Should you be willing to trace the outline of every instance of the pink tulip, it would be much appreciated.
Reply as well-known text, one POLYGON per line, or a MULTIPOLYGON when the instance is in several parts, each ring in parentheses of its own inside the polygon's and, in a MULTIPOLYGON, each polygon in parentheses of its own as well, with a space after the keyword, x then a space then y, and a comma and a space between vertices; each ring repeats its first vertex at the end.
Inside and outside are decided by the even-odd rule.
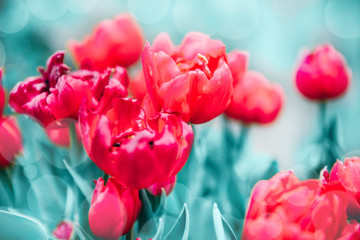
POLYGON ((113 20, 104 20, 96 27, 91 35, 84 38, 82 42, 78 42, 74 40, 69 40, 68 47, 75 61, 82 69, 99 70, 104 70, 108 67, 113 67, 120 66, 127 67, 135 63, 139 58, 143 49, 144 41, 142 32, 140 27, 130 15, 126 14, 117 15, 113 20))
POLYGON ((22 138, 20 130, 15 117, 12 116, 8 117, 2 114, 5 104, 5 91, 2 85, 2 70, 0 67, 0 168, 4 168, 12 164, 16 155, 21 152, 22 148, 23 148, 22 143, 22 138))
POLYGON ((307 54, 301 61, 296 73, 296 85, 299 91, 306 97, 312 100, 324 100, 338 97, 345 92, 350 84, 351 78, 351 72, 347 65, 343 56, 333 48, 333 46, 328 44, 319 46, 312 52, 307 54))
POLYGON ((360 224, 354 220, 349 221, 346 210, 349 203, 348 194, 342 191, 323 191, 323 187, 320 180, 312 179, 304 181, 300 181, 292 172, 282 172, 277 174, 269 180, 264 180, 257 183, 254 188, 251 197, 244 224, 243 239, 270 239, 274 240, 287 239, 318 239, 322 240, 331 239, 358 239, 360 235, 360 224))
POLYGON ((248 70, 247 72, 240 74, 241 79, 237 79, 232 99, 229 105, 225 111, 225 114, 230 117, 243 122, 246 124, 256 123, 263 124, 273 122, 279 114, 284 102, 284 94, 282 88, 277 84, 269 83, 267 79, 262 74, 248 70))
POLYGON ((142 60, 145 79, 150 98, 153 102, 155 107, 159 110, 163 109, 165 112, 182 114, 183 121, 199 124, 209 121, 222 113, 229 103, 233 90, 231 73, 226 61, 225 45, 220 41, 211 39, 202 33, 193 32, 186 35, 182 43, 175 48, 166 34, 161 34, 155 39, 152 47, 147 42, 144 50, 142 60))
POLYGON ((141 207, 141 202, 139 198, 139 192, 140 191, 128 188, 118 182, 116 178, 110 177, 105 186, 104 181, 101 177, 95 182, 96 186, 93 194, 88 216, 89 220, 89 224, 92 231, 96 236, 106 239, 117 239, 128 232, 132 227, 136 220, 141 207))

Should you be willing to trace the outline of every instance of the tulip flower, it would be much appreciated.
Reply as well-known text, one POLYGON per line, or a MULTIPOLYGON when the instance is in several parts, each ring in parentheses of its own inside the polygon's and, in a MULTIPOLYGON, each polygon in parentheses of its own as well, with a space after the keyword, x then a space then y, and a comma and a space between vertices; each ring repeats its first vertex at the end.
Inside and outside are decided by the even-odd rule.
POLYGON ((338 160, 334 165, 330 173, 326 170, 322 172, 321 177, 324 184, 323 192, 332 191, 341 191, 347 193, 349 196, 349 205, 347 210, 349 215, 359 219, 360 215, 360 162, 360 158, 356 157, 346 158, 343 162, 338 160))
POLYGON ((12 116, 8 117, 9 116, 3 116, 3 111, 5 104, 5 91, 2 85, 2 70, 0 67, 0 168, 5 168, 13 163, 14 158, 17 154, 21 152, 22 148, 22 140, 21 133, 18 126, 16 119, 12 116))
POLYGON ((84 38, 82 42, 78 42, 74 40, 70 40, 68 44, 68 48, 70 51, 76 64, 80 65, 80 68, 93 70, 104 70, 108 67, 113 67, 120 66, 127 67, 135 63, 139 58, 143 49, 143 35, 140 27, 130 15, 126 14, 118 15, 112 20, 104 20, 96 27, 91 35, 84 38))
MULTIPOLYGON (((71 121, 63 121, 62 120, 60 124, 58 124, 59 121, 49 124, 46 128, 46 133, 51 141, 55 144, 64 147, 69 147, 70 145, 70 131, 69 124, 72 124, 71 121)), ((75 128, 77 140, 79 142, 81 142, 81 135, 79 126, 77 122, 75 124, 75 128)))
POLYGON ((284 99, 284 94, 282 88, 277 84, 269 83, 267 79, 262 74, 252 71, 248 71, 243 74, 241 78, 234 87, 234 93, 231 101, 225 112, 226 115, 230 117, 241 121, 246 124, 256 123, 263 124, 269 123, 274 121, 278 115, 283 105, 284 99))
POLYGON ((319 101, 336 98, 343 94, 347 89, 350 84, 351 78, 351 72, 346 63, 346 61, 342 55, 333 48, 333 46, 326 44, 327 45, 318 46, 313 52, 306 54, 304 58, 301 61, 297 69, 295 82, 298 89, 304 96, 312 100, 319 100, 319 101))
POLYGON ((84 104, 80 111, 79 118, 84 147, 90 157, 98 167, 108 174, 117 178, 120 182, 129 187, 138 189, 148 187, 154 183, 161 182, 177 174, 185 163, 190 153, 193 140, 193 132, 191 126, 182 121, 180 116, 161 112, 155 118, 147 118, 138 100, 126 98, 108 98, 105 93, 97 108, 92 108, 84 104))
POLYGON ((123 97, 127 95, 126 87, 128 83, 127 74, 125 69, 120 67, 115 68, 113 75, 110 68, 102 73, 95 71, 81 70, 73 72, 69 72, 69 68, 63 63, 64 55, 64 51, 58 51, 47 60, 47 69, 39 68, 41 76, 28 78, 23 82, 18 83, 13 89, 10 94, 10 98, 9 102, 10 106, 20 113, 27 114, 35 118, 46 127, 53 122, 65 118, 78 119, 78 113, 80 105, 84 100, 88 100, 96 104, 104 91, 110 91, 114 92, 116 89, 116 94, 123 97))
POLYGON ((329 182, 338 181, 343 185, 348 192, 356 198, 359 203, 360 203, 360 158, 358 157, 354 157, 350 158, 345 158, 344 163, 338 160, 334 165, 330 173, 329 180, 329 182))
POLYGON ((153 102, 155 107, 169 113, 181 113, 184 121, 196 124, 207 122, 221 114, 229 104, 233 89, 232 83, 233 79, 229 68, 226 62, 225 46, 221 41, 212 39, 201 33, 193 32, 186 35, 182 43, 175 48, 166 34, 161 34, 154 40, 153 47, 146 43, 142 59, 144 75, 150 97, 153 102))
POLYGON ((160 196, 162 192, 162 190, 163 188, 167 196, 171 193, 175 186, 176 180, 176 175, 174 175, 174 176, 170 178, 165 181, 160 182, 153 184, 149 187, 147 189, 149 192, 155 196, 160 196))
POLYGON ((360 236, 360 224, 354 220, 348 221, 348 217, 346 211, 348 203, 348 195, 340 191, 330 191, 322 193, 322 185, 320 180, 312 179, 304 181, 300 181, 292 172, 283 172, 276 175, 269 180, 261 181, 255 185, 252 194, 244 225, 243 239, 295 239, 329 239, 358 239, 360 236))
POLYGON ((110 177, 105 185, 103 178, 100 178, 95 182, 96 186, 93 194, 88 216, 91 230, 96 236, 106 239, 117 239, 128 232, 132 227, 136 220, 141 207, 141 202, 139 198, 139 190, 131 189, 119 183, 116 178, 110 177))

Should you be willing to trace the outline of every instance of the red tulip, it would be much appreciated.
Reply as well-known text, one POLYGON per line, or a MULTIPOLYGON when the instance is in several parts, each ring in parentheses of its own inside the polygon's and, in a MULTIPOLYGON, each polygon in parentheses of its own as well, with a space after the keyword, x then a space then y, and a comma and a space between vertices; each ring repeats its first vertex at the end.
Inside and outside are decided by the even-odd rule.
POLYGON ((160 196, 162 192, 162 190, 163 188, 167 196, 171 193, 175 186, 176 180, 176 175, 174 175, 174 176, 164 181, 153 184, 149 187, 147 189, 149 192, 155 196, 160 196))
POLYGON ((127 75, 125 69, 120 67, 116 67, 112 76, 110 68, 102 73, 95 71, 81 70, 70 73, 68 67, 63 63, 64 55, 64 51, 58 51, 47 60, 47 69, 39 68, 41 76, 28 78, 23 82, 18 83, 11 92, 9 102, 10 106, 20 113, 27 114, 37 119, 45 126, 57 120, 67 118, 78 119, 78 113, 80 104, 86 99, 95 104, 102 95, 102 92, 116 89, 117 95, 125 97, 127 93, 126 87, 128 83, 127 75))
POLYGON ((126 98, 106 98, 106 94, 102 97, 109 100, 101 101, 98 107, 93 109, 87 105, 82 107, 79 118, 80 125, 84 146, 91 159, 96 163, 98 167, 108 174, 115 177, 125 185, 130 187, 139 189, 148 187, 154 183, 163 181, 173 176, 178 173, 185 163, 189 155, 193 140, 193 134, 191 126, 182 121, 180 116, 164 113, 160 113, 154 118, 147 119, 139 101, 126 98))
POLYGON ((106 239, 117 239, 128 232, 132 227, 136 220, 141 207, 141 203, 138 190, 128 188, 118 182, 116 178, 110 177, 105 186, 104 181, 101 177, 95 182, 96 186, 93 194, 88 216, 89 220, 89 224, 92 231, 96 236, 106 239))
POLYGON ((344 163, 338 160, 334 165, 330 173, 329 180, 329 182, 338 181, 342 184, 349 193, 356 198, 359 203, 360 203, 360 158, 358 157, 354 157, 350 158, 345 158, 344 163))
POLYGON ((69 40, 68 47, 76 63, 83 69, 89 69, 104 70, 108 67, 113 67, 120 66, 127 67, 135 63, 139 58, 143 49, 144 40, 140 27, 130 15, 126 14, 118 15, 112 20, 104 20, 96 27, 91 35, 85 37, 81 43, 74 40, 69 40))
POLYGON ((343 192, 336 191, 322 192, 322 185, 320 181, 315 179, 301 181, 291 172, 282 172, 268 180, 257 183, 253 190, 244 225, 243 239, 357 239, 360 235, 360 224, 353 220, 348 223, 348 217, 346 211, 348 203, 348 196, 343 192))
POLYGON ((4 168, 8 166, 13 162, 16 155, 21 152, 22 148, 22 140, 21 133, 18 126, 16 119, 12 116, 8 117, 3 116, 2 113, 5 103, 5 91, 2 86, 2 70, 0 67, 0 168, 4 168))
MULTIPOLYGON (((67 121, 61 121, 61 123, 59 126, 58 122, 54 122, 48 125, 45 130, 46 130, 46 134, 47 134, 51 141, 57 145, 64 147, 69 147, 70 145, 70 133, 69 124, 71 124, 71 122, 67 121)), ((81 143, 81 135, 79 125, 75 122, 75 126, 77 141, 81 143)))
POLYGON ((284 101, 284 94, 282 88, 277 84, 269 83, 267 79, 261 74, 256 72, 248 71, 247 72, 240 74, 241 79, 237 79, 232 99, 229 105, 225 111, 225 114, 230 117, 241 121, 246 124, 255 123, 266 124, 274 121, 279 114, 284 101))
POLYGON ((149 43, 146 43, 142 59, 144 75, 150 97, 157 109, 162 109, 166 112, 182 114, 184 121, 197 124, 207 122, 221 114, 229 104, 233 89, 231 72, 226 62, 225 46, 220 40, 212 40, 208 36, 201 33, 192 32, 186 35, 180 46, 174 47, 166 34, 159 35, 154 41, 153 48, 151 48, 149 43))
POLYGON ((324 184, 324 191, 329 191, 333 190, 345 192, 349 195, 349 201, 348 212, 350 215, 358 218, 360 215, 360 158, 356 157, 346 158, 344 163, 338 160, 334 165, 329 175, 327 171, 322 172, 322 177, 324 184))
POLYGON ((345 58, 330 45, 326 43, 326 45, 319 46, 312 52, 307 54, 301 61, 296 73, 296 85, 300 92, 306 97, 312 100, 323 100, 335 98, 343 94, 347 89, 350 84, 351 76, 351 70, 347 67, 345 58))

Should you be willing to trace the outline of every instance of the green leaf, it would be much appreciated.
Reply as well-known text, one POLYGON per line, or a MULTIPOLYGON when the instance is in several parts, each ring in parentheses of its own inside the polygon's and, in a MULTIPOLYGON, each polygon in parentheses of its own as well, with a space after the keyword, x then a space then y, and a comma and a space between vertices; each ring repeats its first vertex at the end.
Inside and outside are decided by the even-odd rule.
POLYGON ((175 223, 168 233, 164 238, 164 240, 171 240, 176 239, 187 240, 189 236, 189 226, 190 228, 189 212, 186 203, 185 203, 183 208, 179 216, 175 222, 175 223))
POLYGON ((218 207, 216 203, 214 203, 213 208, 213 219, 216 235, 217 239, 220 240, 225 240, 229 239, 236 240, 236 237, 233 231, 229 225, 220 212, 218 207))
POLYGON ((79 175, 76 171, 71 168, 68 163, 64 160, 64 162, 65 166, 73 178, 75 182, 76 183, 83 194, 88 202, 90 203, 93 190, 90 186, 84 179, 83 177, 79 175))
POLYGON ((80 239, 81 240, 93 240, 93 238, 87 233, 85 232, 87 231, 83 230, 79 224, 75 224, 75 230, 77 234, 80 239))
POLYGON ((159 222, 156 234, 155 235, 153 238, 153 240, 161 240, 161 237, 163 233, 164 227, 164 222, 162 218, 159 218, 159 222))
POLYGON ((46 240, 50 238, 47 235, 45 227, 41 223, 34 219, 25 215, 18 213, 0 210, 0 223, 1 221, 0 227, 1 239, 22 240, 27 240, 25 239, 34 240, 32 239, 41 240, 43 239, 46 240))

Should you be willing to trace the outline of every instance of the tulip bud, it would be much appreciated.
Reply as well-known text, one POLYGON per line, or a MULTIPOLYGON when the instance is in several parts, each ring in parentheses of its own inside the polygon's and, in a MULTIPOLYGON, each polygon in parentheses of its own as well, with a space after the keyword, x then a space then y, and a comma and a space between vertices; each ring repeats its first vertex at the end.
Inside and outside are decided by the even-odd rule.
POLYGON ((105 186, 102 177, 95 181, 96 185, 92 198, 89 214, 89 224, 92 231, 96 236, 108 239, 116 239, 125 234, 131 229, 137 218, 137 216, 141 208, 141 202, 139 198, 138 190, 130 189, 119 183, 116 178, 110 177, 105 186))
POLYGON ((126 14, 116 16, 113 20, 104 20, 96 27, 91 35, 84 38, 82 42, 78 42, 74 40, 69 40, 68 47, 76 63, 83 69, 88 69, 103 70, 109 67, 122 66, 127 67, 135 63, 140 57, 143 47, 144 39, 140 27, 132 17, 126 14))
POLYGON ((2 86, 2 69, 0 69, 0 169, 9 166, 13 162, 15 155, 21 151, 22 147, 22 140, 21 133, 18 126, 16 119, 13 117, 3 117, 2 113, 5 103, 5 92, 2 86))
POLYGON ((234 93, 231 101, 225 112, 226 115, 237 120, 239 120, 247 124, 254 123, 266 124, 275 120, 281 110, 284 100, 284 94, 282 88, 277 84, 272 84, 261 74, 256 72, 248 71, 242 75, 240 80, 236 81, 236 85, 234 87, 234 93))
POLYGON ((298 89, 304 96, 312 100, 323 100, 335 98, 343 94, 347 89, 350 83, 351 77, 351 71, 347 66, 344 57, 331 46, 332 45, 326 45, 318 46, 314 51, 306 55, 301 61, 296 73, 296 77, 295 81, 298 89))

